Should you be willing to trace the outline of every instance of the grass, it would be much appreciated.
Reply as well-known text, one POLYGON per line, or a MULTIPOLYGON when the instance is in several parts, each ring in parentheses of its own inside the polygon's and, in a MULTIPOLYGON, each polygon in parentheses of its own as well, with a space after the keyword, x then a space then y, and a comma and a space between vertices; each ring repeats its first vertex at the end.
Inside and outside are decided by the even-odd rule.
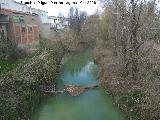
POLYGON ((0 75, 3 74, 4 74, 14 69, 19 65, 17 64, 23 63, 23 61, 26 61, 35 56, 39 53, 39 51, 43 51, 41 50, 37 51, 39 50, 36 50, 35 52, 28 54, 24 57, 20 59, 16 60, 8 60, 0 59, 0 75))
POLYGON ((15 61, 11 60, 0 60, 0 74, 6 73, 7 72, 13 69, 15 69, 20 62, 20 60, 15 61))

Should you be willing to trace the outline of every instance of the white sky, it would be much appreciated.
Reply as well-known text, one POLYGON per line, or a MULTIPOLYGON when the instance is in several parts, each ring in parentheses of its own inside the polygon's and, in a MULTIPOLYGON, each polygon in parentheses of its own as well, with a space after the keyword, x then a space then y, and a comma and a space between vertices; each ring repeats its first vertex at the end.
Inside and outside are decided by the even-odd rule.
MULTIPOLYGON (((42 0, 32 0, 30 1, 32 1, 32 4, 28 6, 31 6, 33 8, 37 8, 45 11, 48 12, 49 17, 50 16, 56 16, 60 13, 61 13, 65 16, 67 16, 69 11, 69 8, 72 6, 76 7, 76 6, 80 9, 78 10, 85 11, 90 15, 94 13, 96 13, 94 12, 98 9, 99 5, 98 0, 93 0, 96 1, 96 4, 92 3, 94 2, 91 2, 87 4, 87 1, 89 0, 43 0, 41 1, 46 2, 48 3, 44 5, 42 5, 39 3, 37 2, 42 0), (70 2, 71 4, 72 5, 64 4, 62 5, 58 3, 56 6, 53 2, 52 4, 51 1, 56 2, 70 2), (74 5, 73 2, 77 2, 77 5, 74 5), (82 3, 79 2, 82 1, 82 3), (33 3, 34 1, 35 3, 35 4, 33 3)), ((25 2, 29 2, 30 0, 29 0, 15 0, 19 2, 22 1, 23 3, 25 2)))

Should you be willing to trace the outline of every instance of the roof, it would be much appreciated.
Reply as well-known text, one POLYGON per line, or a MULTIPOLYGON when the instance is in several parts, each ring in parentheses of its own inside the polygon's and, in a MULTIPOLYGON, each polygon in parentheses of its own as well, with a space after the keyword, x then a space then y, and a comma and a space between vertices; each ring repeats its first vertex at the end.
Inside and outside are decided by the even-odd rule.
MULTIPOLYGON (((17 4, 18 4, 26 6, 29 8, 31 7, 29 7, 25 4, 15 1, 13 1, 17 4)), ((38 9, 34 8, 30 8, 36 10, 43 12, 48 13, 48 12, 38 9)))
POLYGON ((42 12, 49 13, 47 12, 39 9, 33 8, 32 8, 30 9, 37 10, 42 12))
POLYGON ((29 7, 27 5, 16 1, 13 1, 17 4, 23 5, 29 7))
POLYGON ((56 16, 48 16, 49 20, 50 19, 56 18, 56 16))

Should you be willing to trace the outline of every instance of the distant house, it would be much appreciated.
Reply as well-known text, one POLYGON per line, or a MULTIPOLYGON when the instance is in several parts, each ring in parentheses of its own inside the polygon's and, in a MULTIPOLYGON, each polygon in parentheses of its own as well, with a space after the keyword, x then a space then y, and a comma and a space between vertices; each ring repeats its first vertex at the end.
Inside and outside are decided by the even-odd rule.
POLYGON ((54 29, 55 31, 62 30, 66 27, 68 26, 68 19, 64 17, 48 16, 50 17, 48 18, 50 23, 51 23, 51 29, 54 29))

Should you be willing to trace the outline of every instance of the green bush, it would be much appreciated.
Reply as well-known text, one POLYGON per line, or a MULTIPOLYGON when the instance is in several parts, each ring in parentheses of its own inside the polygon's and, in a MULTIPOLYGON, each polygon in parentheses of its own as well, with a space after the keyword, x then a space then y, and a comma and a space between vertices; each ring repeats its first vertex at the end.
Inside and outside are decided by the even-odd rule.
POLYGON ((6 74, 1 75, 0 84, 0 96, 1 94, 0 101, 0 119, 3 120, 27 120, 31 115, 31 114, 36 107, 40 102, 44 96, 44 93, 43 88, 49 86, 53 88, 56 79, 58 74, 58 68, 56 59, 56 55, 53 51, 45 50, 41 50, 36 53, 36 55, 29 59, 24 60, 24 62, 20 64, 15 69, 11 71, 6 74))
POLYGON ((26 54, 24 50, 19 49, 15 43, 5 38, 1 38, 0 41, 0 59, 13 59, 14 60, 25 56, 26 54))

